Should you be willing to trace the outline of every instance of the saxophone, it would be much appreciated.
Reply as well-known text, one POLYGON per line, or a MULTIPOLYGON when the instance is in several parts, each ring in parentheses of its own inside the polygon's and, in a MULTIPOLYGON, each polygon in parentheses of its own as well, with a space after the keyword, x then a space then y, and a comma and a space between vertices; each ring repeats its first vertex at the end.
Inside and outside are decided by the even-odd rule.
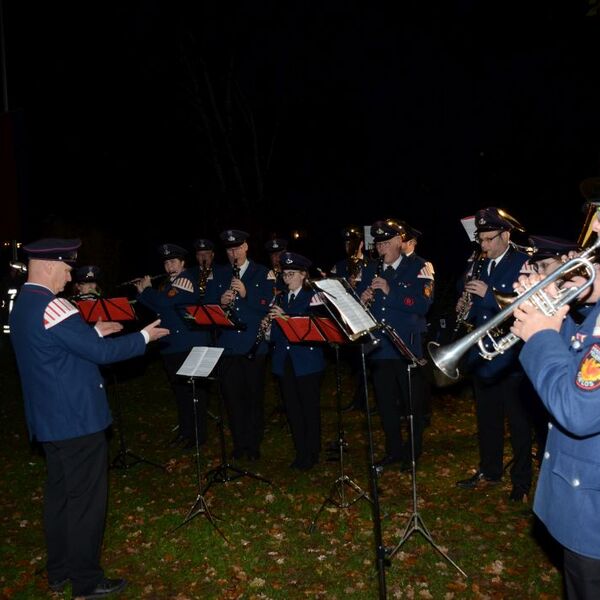
POLYGON ((206 261, 203 261, 201 265, 199 270, 198 289, 201 296, 204 296, 206 292, 207 282, 212 270, 211 267, 206 264, 206 261))

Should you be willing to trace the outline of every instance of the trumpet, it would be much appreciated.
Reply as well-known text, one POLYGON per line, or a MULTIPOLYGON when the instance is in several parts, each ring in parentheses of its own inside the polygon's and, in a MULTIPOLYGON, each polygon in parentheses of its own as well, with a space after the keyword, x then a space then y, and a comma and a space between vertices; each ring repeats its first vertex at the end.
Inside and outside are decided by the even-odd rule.
MULTIPOLYGON (((143 279, 143 277, 138 277, 118 284, 116 287, 122 287, 130 285, 135 285, 135 284, 143 279)), ((161 274, 150 276, 150 280, 153 281, 157 279, 166 277, 167 276, 165 273, 161 274)))
POLYGON ((528 301, 545 314, 550 316, 556 313, 559 308, 573 301, 594 283, 596 274, 592 258, 600 246, 599 239, 579 256, 571 259, 547 277, 521 294, 510 304, 485 323, 462 338, 443 347, 432 341, 428 343, 429 354, 436 367, 449 379, 458 380, 460 376, 458 366, 465 353, 476 344, 480 347, 480 356, 489 361, 505 352, 517 343, 521 338, 510 332, 496 339, 493 334, 503 322, 512 317, 515 308, 528 301), (544 290, 550 283, 561 284, 575 273, 582 274, 587 281, 578 286, 558 287, 558 296, 550 297, 544 290), (492 351, 485 347, 484 342, 487 338, 491 343, 492 351))

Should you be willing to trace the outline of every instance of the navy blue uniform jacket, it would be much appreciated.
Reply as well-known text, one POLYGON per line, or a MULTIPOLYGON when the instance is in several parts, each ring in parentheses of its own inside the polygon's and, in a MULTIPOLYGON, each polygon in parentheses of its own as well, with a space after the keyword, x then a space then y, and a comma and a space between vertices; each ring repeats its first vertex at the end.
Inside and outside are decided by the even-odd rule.
POLYGON ((564 546, 584 556, 600 559, 600 305, 598 303, 579 327, 569 316, 565 321, 560 333, 549 330, 540 331, 531 337, 521 350, 520 360, 542 401, 552 416, 534 502, 534 510, 553 536, 564 546))
POLYGON ((144 289, 138 296, 138 301, 156 313, 161 320, 161 326, 170 330, 170 334, 159 341, 161 354, 169 354, 189 351, 193 346, 205 346, 210 345, 209 331, 191 328, 185 323, 181 313, 186 305, 194 305, 200 302, 200 295, 198 289, 198 278, 193 278, 188 270, 184 270, 172 281, 168 281, 161 291, 150 287, 144 289))
MULTIPOLYGON (((322 371, 325 367, 322 347, 305 343, 290 343, 277 323, 273 321, 271 332, 271 340, 273 344, 272 363, 272 372, 278 376, 283 376, 285 361, 288 355, 291 359, 295 375, 302 376, 322 371)), ((289 294, 285 293, 282 299, 281 306, 287 315, 307 315, 310 311, 310 302, 315 293, 311 290, 307 290, 303 288, 298 293, 295 299, 290 304, 288 300, 289 294)))
POLYGON ((49 289, 38 285, 28 284, 23 286, 10 317, 11 339, 15 351, 22 384, 26 418, 31 437, 41 442, 70 439, 102 431, 112 422, 103 381, 98 365, 112 363, 143 354, 146 346, 143 335, 139 332, 114 338, 102 338, 82 318, 77 309, 66 300, 55 296, 49 289))
MULTIPOLYGON (((375 290, 375 298, 370 308, 377 321, 385 322, 393 327, 406 344, 417 357, 422 357, 422 336, 426 330, 426 315, 433 301, 433 266, 422 258, 413 253, 409 256, 403 256, 396 270, 391 273, 384 272, 383 277, 387 279, 391 290, 387 296, 380 290, 375 290)), ((382 332, 374 334, 381 340, 378 346, 369 355, 369 360, 392 359, 401 357, 399 352, 382 332)), ((371 263, 363 270, 362 277, 357 287, 357 294, 360 295, 371 283, 375 275, 377 264, 371 263)))
MULTIPOLYGON (((242 277, 247 293, 245 298, 237 297, 234 303, 233 311, 236 321, 243 326, 239 329, 223 329, 218 340, 218 346, 225 348, 224 355, 244 355, 248 353, 255 342, 261 320, 268 312, 270 303, 274 293, 273 286, 275 282, 274 279, 269 279, 269 269, 250 260, 248 266, 242 277)), ((216 276, 216 295, 219 299, 224 292, 230 288, 233 271, 231 265, 220 268, 216 276)), ((262 342, 256 354, 265 354, 268 349, 266 342, 262 342)))
MULTIPOLYGON (((505 293, 513 292, 512 284, 518 279, 522 267, 528 257, 525 253, 515 250, 511 245, 506 254, 489 276, 488 273, 489 260, 485 260, 482 269, 480 280, 488 284, 488 288, 484 297, 472 295, 473 304, 469 314, 470 320, 476 327, 484 324, 493 316, 500 312, 500 308, 493 294, 494 290, 505 293)), ((478 345, 471 349, 467 358, 468 369, 478 376, 484 378, 492 378, 509 374, 516 371, 520 371, 518 363, 519 344, 489 361, 480 356, 478 345)), ((486 343, 487 348, 490 343, 486 343)))

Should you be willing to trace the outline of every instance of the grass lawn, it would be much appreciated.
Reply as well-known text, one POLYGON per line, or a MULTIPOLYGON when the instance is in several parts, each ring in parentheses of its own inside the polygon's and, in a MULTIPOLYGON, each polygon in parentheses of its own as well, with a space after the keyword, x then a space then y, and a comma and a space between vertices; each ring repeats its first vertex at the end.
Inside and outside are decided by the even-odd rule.
MULTIPOLYGON (((276 410, 277 390, 270 376, 266 396, 267 428, 259 462, 236 464, 272 480, 272 486, 248 477, 212 485, 205 498, 228 542, 223 539, 202 513, 175 532, 170 531, 182 522, 198 493, 194 453, 168 448, 176 418, 174 405, 160 361, 153 356, 138 364, 118 386, 129 449, 144 457, 166 465, 166 472, 146 464, 110 471, 110 501, 102 561, 108 576, 125 576, 130 584, 120 599, 263 598, 378 598, 378 585, 371 505, 363 499, 344 511, 328 506, 318 519, 314 533, 308 531, 314 516, 339 474, 339 463, 323 460, 306 474, 289 468, 293 455, 292 442, 283 417, 276 410)), ((396 554, 385 572, 389 598, 561 598, 562 578, 550 558, 556 550, 533 519, 529 504, 509 503, 510 481, 507 475, 502 485, 474 491, 457 489, 454 481, 468 476, 477 463, 474 411, 468 385, 434 392, 431 425, 425 430, 424 451, 417 474, 419 513, 437 544, 469 575, 466 579, 416 532, 396 554)), ((13 599, 70 598, 70 593, 49 594, 44 569, 45 552, 41 518, 45 469, 43 457, 28 441, 16 368, 4 337, 0 351, 1 424, 0 597, 13 599)), ((412 513, 411 476, 389 467, 379 479, 384 546, 396 547, 412 513)), ((345 472, 364 490, 369 490, 365 417, 361 412, 344 413, 348 447, 345 472)), ((337 438, 334 370, 329 367, 322 389, 323 446, 337 438)), ((216 426, 209 424, 209 442, 202 450, 201 473, 219 464, 220 454, 216 426)), ((376 457, 382 456, 383 439, 377 416, 373 417, 376 457)), ((344 405, 350 400, 352 379, 343 371, 344 405)), ((112 456, 119 450, 118 435, 111 436, 112 456)), ((114 404, 114 387, 109 385, 110 403, 114 404)), ((211 411, 218 404, 211 398, 211 411)))

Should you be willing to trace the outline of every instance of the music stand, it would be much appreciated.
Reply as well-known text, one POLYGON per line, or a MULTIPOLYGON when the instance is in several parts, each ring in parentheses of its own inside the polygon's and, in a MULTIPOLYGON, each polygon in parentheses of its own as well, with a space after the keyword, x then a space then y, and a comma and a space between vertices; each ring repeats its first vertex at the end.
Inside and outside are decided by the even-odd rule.
POLYGON ((344 279, 329 278, 311 282, 313 287, 319 294, 325 307, 335 322, 345 334, 350 341, 359 341, 369 335, 370 339, 369 343, 360 343, 362 376, 366 406, 366 418, 369 459, 369 471, 370 475, 372 516, 376 553, 376 560, 379 588, 379 599, 387 599, 385 568, 386 564, 386 551, 383 544, 380 507, 377 483, 377 471, 375 465, 371 419, 369 403, 366 364, 365 356, 379 341, 373 336, 372 331, 378 328, 378 323, 359 301, 354 291, 344 279))
MULTIPOLYGON (((135 320, 136 316, 133 308, 126 297, 104 298, 88 299, 76 301, 77 307, 85 321, 92 324, 100 320, 118 322, 135 320)), ((116 373, 111 365, 105 365, 110 372, 113 379, 115 402, 115 418, 119 435, 119 450, 110 464, 110 468, 121 468, 126 470, 141 462, 165 470, 164 466, 134 453, 128 449, 125 439, 122 412, 122 406, 120 396, 118 392, 118 382, 116 373)))
POLYGON ((459 571, 466 578, 466 573, 450 558, 434 540, 419 513, 417 497, 416 462, 414 440, 414 412, 411 370, 416 367, 422 367, 426 364, 425 360, 416 356, 394 329, 388 323, 382 323, 379 327, 407 362, 408 407, 409 433, 411 444, 411 475, 413 508, 407 524, 399 542, 394 548, 386 550, 387 559, 391 560, 405 542, 410 538, 413 533, 420 533, 440 555, 459 571))
POLYGON ((350 507, 362 499, 372 502, 370 496, 352 479, 345 473, 344 464, 344 451, 347 445, 345 438, 341 395, 341 377, 339 365, 339 346, 348 342, 342 330, 332 319, 318 316, 315 320, 316 326, 334 349, 335 355, 336 399, 336 405, 338 432, 337 443, 340 474, 333 483, 328 494, 323 501, 310 526, 309 532, 313 532, 320 515, 327 505, 332 505, 336 507, 345 509, 350 507), (346 486, 356 493, 353 499, 349 500, 346 495, 346 486))
MULTIPOLYGON (((217 368, 217 384, 219 413, 212 416, 216 423, 219 434, 220 450, 220 464, 206 473, 205 477, 208 481, 201 493, 204 495, 214 483, 226 483, 247 476, 271 485, 271 481, 257 474, 230 464, 227 459, 224 425, 224 400, 220 388, 221 372, 220 374, 220 362, 217 368)), ((217 330, 221 328, 236 328, 237 326, 225 313, 220 305, 212 304, 207 305, 185 306, 185 312, 188 319, 193 319, 196 325, 200 327, 209 327, 214 342, 217 330)))
POLYGON ((184 519, 180 524, 171 530, 172 533, 188 523, 200 514, 205 515, 211 524, 227 543, 229 541, 217 525, 206 503, 202 489, 202 478, 200 464, 200 455, 199 432, 197 414, 198 396, 197 398, 195 383, 197 378, 207 378, 213 370, 223 351, 223 348, 199 347, 193 347, 176 374, 188 377, 192 387, 195 428, 195 452, 197 495, 195 500, 184 519))

